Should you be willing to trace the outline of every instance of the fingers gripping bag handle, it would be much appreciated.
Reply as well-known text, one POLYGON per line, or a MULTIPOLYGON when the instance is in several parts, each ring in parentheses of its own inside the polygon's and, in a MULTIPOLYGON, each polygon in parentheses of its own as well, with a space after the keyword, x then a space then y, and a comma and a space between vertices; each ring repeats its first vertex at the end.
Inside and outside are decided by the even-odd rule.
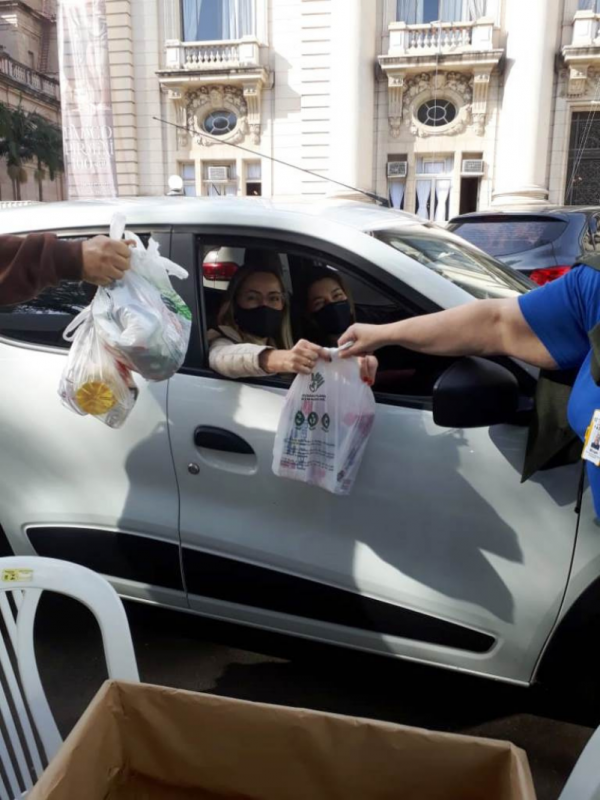
POLYGON ((160 255, 158 242, 150 238, 147 249, 137 235, 126 230, 124 214, 114 214, 109 231, 114 239, 124 236, 136 244, 131 249, 131 266, 122 279, 97 292, 92 309, 100 335, 117 360, 151 381, 167 380, 181 368, 188 348, 193 314, 171 284, 170 275, 183 279, 188 277, 187 271, 160 255))

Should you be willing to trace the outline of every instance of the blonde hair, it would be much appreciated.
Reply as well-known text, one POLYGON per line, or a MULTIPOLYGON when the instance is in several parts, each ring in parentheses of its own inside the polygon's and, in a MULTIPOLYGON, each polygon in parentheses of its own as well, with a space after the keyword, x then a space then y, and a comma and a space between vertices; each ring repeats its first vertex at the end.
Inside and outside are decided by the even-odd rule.
POLYGON ((224 301, 219 311, 217 322, 219 326, 226 326, 235 330, 244 342, 256 342, 256 337, 240 329, 236 321, 237 299, 247 280, 255 274, 264 273, 275 276, 280 284, 284 299, 283 319, 279 335, 268 343, 280 349, 292 349, 293 343, 289 303, 280 271, 270 266, 253 265, 243 265, 235 274, 229 284, 224 301))

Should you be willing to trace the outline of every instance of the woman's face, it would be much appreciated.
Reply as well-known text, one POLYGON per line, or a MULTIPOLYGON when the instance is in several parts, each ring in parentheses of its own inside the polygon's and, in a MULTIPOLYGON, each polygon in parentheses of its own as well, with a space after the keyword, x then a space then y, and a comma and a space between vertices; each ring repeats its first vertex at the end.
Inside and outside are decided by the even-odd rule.
POLYGON ((239 308, 248 310, 258 308, 264 306, 277 310, 283 310, 284 306, 284 297, 283 288, 277 276, 271 273, 263 272, 256 272, 248 277, 238 292, 236 302, 239 308))
POLYGON ((338 283, 332 278, 324 278, 317 281, 310 286, 308 292, 308 313, 315 314, 327 305, 348 300, 347 295, 338 283))

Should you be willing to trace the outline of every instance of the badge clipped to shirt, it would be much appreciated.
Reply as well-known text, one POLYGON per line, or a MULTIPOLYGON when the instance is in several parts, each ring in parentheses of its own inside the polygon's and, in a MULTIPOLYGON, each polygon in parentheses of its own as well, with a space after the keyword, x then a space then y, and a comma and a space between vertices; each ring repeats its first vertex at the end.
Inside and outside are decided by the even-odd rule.
POLYGON ((591 462, 596 466, 600 466, 600 410, 596 410, 593 416, 590 424, 586 432, 582 457, 583 459, 591 462))

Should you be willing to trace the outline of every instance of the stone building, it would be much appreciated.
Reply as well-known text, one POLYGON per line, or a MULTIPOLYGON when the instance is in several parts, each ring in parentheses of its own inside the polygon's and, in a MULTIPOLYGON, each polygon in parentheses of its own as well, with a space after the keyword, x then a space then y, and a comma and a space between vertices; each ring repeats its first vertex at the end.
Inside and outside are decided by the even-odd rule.
MULTIPOLYGON (((0 102, 13 107, 21 106, 26 111, 35 111, 59 127, 61 123, 56 26, 56 0, 0 0, 0 102)), ((38 185, 34 178, 35 165, 27 164, 28 180, 21 187, 22 200, 38 200, 38 185)), ((58 200, 63 198, 63 182, 60 176, 54 181, 43 180, 43 194, 45 200, 58 200)), ((0 163, 0 201, 13 200, 13 188, 4 163, 0 163)))
POLYGON ((115 112, 119 183, 121 194, 163 194, 170 174, 182 175, 186 194, 256 194, 309 199, 340 191, 328 178, 389 197, 394 205, 440 221, 460 212, 498 205, 546 202, 600 203, 600 117, 594 113, 600 103, 600 0, 107 0, 113 108, 115 112), (270 156, 314 172, 312 176, 263 157, 270 156), (190 133, 156 121, 154 117, 189 128, 190 133))

